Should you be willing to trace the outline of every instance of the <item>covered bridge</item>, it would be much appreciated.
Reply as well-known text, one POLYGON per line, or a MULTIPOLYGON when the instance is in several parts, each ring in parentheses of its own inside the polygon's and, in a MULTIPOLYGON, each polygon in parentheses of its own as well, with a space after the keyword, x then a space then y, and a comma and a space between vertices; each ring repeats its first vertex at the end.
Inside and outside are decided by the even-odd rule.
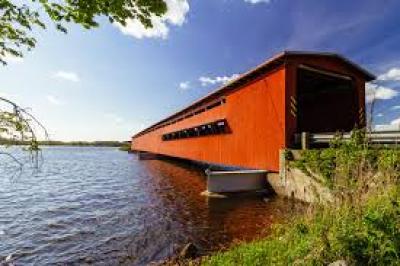
POLYGON ((288 51, 279 54, 224 86, 133 136, 131 147, 133 151, 141 151, 215 164, 279 171, 279 149, 294 147, 294 134, 304 132, 324 132, 349 131, 356 127, 364 127, 366 122, 365 113, 365 83, 376 78, 372 74, 338 54, 288 51))

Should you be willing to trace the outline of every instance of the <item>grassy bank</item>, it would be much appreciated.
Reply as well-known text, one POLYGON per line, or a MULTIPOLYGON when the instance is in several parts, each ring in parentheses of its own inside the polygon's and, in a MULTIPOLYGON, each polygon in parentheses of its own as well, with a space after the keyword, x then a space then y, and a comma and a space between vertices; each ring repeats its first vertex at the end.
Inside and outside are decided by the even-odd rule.
POLYGON ((400 199, 399 176, 400 158, 398 149, 378 148, 370 147, 363 142, 362 136, 356 134, 352 141, 345 143, 339 140, 333 143, 329 149, 317 151, 309 151, 304 154, 302 162, 294 162, 305 171, 323 176, 321 181, 331 188, 336 197, 336 202, 325 204, 321 203, 312 207, 307 214, 281 225, 277 225, 270 236, 252 243, 239 245, 226 252, 215 254, 203 260, 203 265, 326 265, 338 260, 344 260, 351 265, 400 265, 400 199))
POLYGON ((400 194, 398 188, 391 186, 381 193, 372 194, 356 208, 351 205, 346 204, 339 208, 328 208, 319 210, 307 217, 303 217, 287 224, 277 226, 271 236, 266 239, 238 246, 225 253, 220 253, 204 260, 204 265, 325 265, 335 261, 344 259, 352 264, 363 265, 400 265, 400 218, 400 194))

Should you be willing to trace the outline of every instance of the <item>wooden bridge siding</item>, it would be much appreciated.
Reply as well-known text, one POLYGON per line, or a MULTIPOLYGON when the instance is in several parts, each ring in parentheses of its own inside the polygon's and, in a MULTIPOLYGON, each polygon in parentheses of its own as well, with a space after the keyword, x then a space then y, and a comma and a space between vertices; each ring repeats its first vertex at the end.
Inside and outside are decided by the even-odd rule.
MULTIPOLYGON (((285 147, 292 147, 294 144, 294 136, 297 131, 297 118, 290 114, 290 97, 296 97, 297 93, 297 69, 301 64, 313 67, 317 69, 324 70, 352 77, 356 87, 358 107, 357 109, 362 109, 365 117, 365 80, 359 73, 355 72, 353 68, 339 60, 323 57, 316 57, 298 56, 291 59, 286 62, 286 103, 287 101, 286 110, 286 136, 285 147)), ((358 114, 357 117, 358 123, 362 128, 366 123, 365 119, 360 121, 358 114)), ((340 108, 340 103, 337 107, 340 108)))
MULTIPOLYGON (((206 136, 194 138, 182 139, 167 141, 162 141, 161 137, 163 134, 172 132, 187 128, 189 128, 224 118, 226 118, 226 104, 214 108, 171 125, 159 129, 133 139, 132 140, 132 150, 145 151, 160 154, 191 159, 203 157, 203 150, 198 148, 198 141, 193 141, 191 140, 208 139, 212 136, 206 136)), ((217 147, 210 147, 211 149, 215 149, 217 147)), ((207 143, 209 141, 202 141, 207 143)))
POLYGON ((250 83, 243 88, 234 91, 227 95, 225 104, 174 124, 132 139, 132 149, 162 154, 194 160, 253 168, 264 169, 278 171, 279 167, 279 149, 283 148, 285 144, 285 70, 283 66, 273 72, 264 75, 259 79, 250 83), (206 136, 168 141, 161 141, 162 134, 216 120, 220 118, 226 118, 231 131, 229 134, 206 136))
POLYGON ((226 137, 229 137, 227 144, 229 148, 225 155, 227 160, 233 164, 248 167, 278 171, 279 169, 279 149, 284 148, 285 133, 284 129, 285 121, 285 104, 284 100, 285 94, 285 69, 281 67, 242 89, 230 94, 227 98, 227 108, 228 122, 232 128, 233 134, 226 137))

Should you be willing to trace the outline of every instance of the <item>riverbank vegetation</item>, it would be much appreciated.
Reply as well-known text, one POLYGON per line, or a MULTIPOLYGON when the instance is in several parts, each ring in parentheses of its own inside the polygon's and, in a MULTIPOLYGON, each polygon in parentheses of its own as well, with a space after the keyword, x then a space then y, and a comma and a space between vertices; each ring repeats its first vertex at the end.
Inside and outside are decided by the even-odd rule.
POLYGON ((397 148, 379 147, 372 147, 365 141, 363 132, 353 132, 353 138, 346 142, 339 138, 332 142, 331 147, 325 149, 304 151, 301 159, 292 163, 312 176, 320 176, 322 182, 331 188, 332 192, 335 196, 335 202, 322 202, 312 206, 306 214, 284 224, 275 226, 270 236, 252 243, 239 245, 226 252, 218 253, 202 260, 204 265, 325 265, 340 260, 344 260, 350 265, 399 265, 400 257, 400 191, 399 184, 400 152, 397 148))
MULTIPOLYGON (((57 141, 47 140, 45 141, 37 141, 37 145, 40 146, 82 146, 103 147, 121 147, 126 145, 126 142, 116 141, 57 141)), ((1 139, 0 137, 0 145, 9 145, 24 146, 29 145, 29 141, 10 139, 1 139)))
POLYGON ((127 152, 131 151, 131 143, 129 142, 125 142, 123 143, 119 146, 119 150, 121 151, 125 151, 127 152))

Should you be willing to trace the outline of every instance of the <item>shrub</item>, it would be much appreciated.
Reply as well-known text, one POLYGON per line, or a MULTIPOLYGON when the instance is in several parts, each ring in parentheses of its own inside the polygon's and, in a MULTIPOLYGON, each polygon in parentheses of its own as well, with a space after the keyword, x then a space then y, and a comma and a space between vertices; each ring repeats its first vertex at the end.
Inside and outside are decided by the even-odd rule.
POLYGON ((263 240, 237 246, 227 252, 218 253, 203 260, 203 265, 326 265, 334 261, 343 259, 353 265, 399 265, 400 257, 400 194, 397 188, 391 186, 385 191, 381 190, 369 195, 368 200, 364 201, 356 207, 347 203, 339 207, 332 207, 318 208, 310 217, 300 217, 288 223, 276 226, 271 235, 263 240))
POLYGON ((330 204, 316 205, 311 206, 311 211, 304 215, 284 224, 276 226, 269 237, 252 243, 239 245, 226 252, 216 254, 202 260, 204 265, 325 265, 338 260, 345 260, 351 265, 400 265, 400 190, 399 181, 400 159, 400 150, 396 148, 380 147, 371 147, 365 142, 363 132, 354 131, 350 141, 344 141, 339 138, 335 139, 327 149, 304 151, 300 160, 292 162, 297 167, 309 174, 316 174, 322 177, 321 181, 331 188, 337 195, 335 202, 330 204))

